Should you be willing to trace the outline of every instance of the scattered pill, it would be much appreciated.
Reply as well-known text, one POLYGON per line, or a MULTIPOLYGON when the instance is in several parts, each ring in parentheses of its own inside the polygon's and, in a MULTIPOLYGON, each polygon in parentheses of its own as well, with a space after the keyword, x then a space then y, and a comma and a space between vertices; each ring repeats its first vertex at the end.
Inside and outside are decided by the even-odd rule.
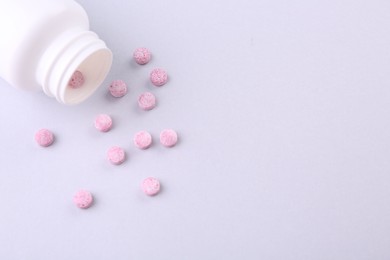
POLYGON ((92 204, 93 202, 93 198, 92 194, 88 191, 84 190, 80 190, 74 195, 73 200, 77 207, 82 208, 80 209, 85 209, 89 208, 92 204))
POLYGON ((138 104, 141 109, 145 110, 149 110, 153 109, 156 105, 156 99, 154 95, 152 93, 148 92, 145 92, 141 94, 138 99, 138 104))
MULTIPOLYGON (((93 195, 88 190, 80 190, 73 196, 73 201, 78 208, 87 209, 93 204, 94 200, 93 195)), ((141 185, 143 191, 146 195, 153 196, 159 193, 161 188, 160 181, 152 176, 144 179, 141 185)), ((107 150, 107 158, 111 164, 120 165, 126 160, 126 154, 124 149, 118 146, 114 146, 107 150)), ((134 145, 140 149, 148 149, 152 144, 152 137, 150 133, 146 131, 139 131, 134 136, 134 145)), ((35 133, 35 139, 38 144, 43 147, 50 146, 54 141, 54 136, 52 132, 47 129, 41 129, 35 133)), ((152 110, 156 105, 156 98, 153 93, 145 92, 138 97, 138 104, 141 109, 146 110, 152 110)), ((168 79, 168 74, 164 69, 156 68, 151 71, 150 76, 150 80, 152 84, 159 87, 167 83, 168 79)), ((123 80, 113 80, 109 87, 109 91, 111 95, 118 98, 126 95, 128 90, 127 85, 123 80)), ((160 143, 166 147, 172 147, 176 145, 178 140, 177 133, 171 129, 165 129, 160 134, 160 143)), ((94 127, 102 132, 108 132, 112 127, 112 120, 110 116, 106 114, 100 114, 95 118, 94 127)), ((133 52, 133 57, 136 63, 142 65, 147 64, 151 59, 151 52, 146 48, 138 48, 133 52)), ((77 70, 73 74, 68 83, 68 87, 76 89, 82 87, 85 82, 84 74, 77 70)))
POLYGON ((177 134, 174 130, 170 129, 164 129, 160 134, 160 142, 163 146, 167 147, 171 147, 175 145, 176 144, 178 139, 177 134))
POLYGON ((162 69, 158 68, 157 69, 153 69, 151 73, 150 74, 150 79, 153 85, 157 86, 161 86, 167 83, 168 79, 168 76, 166 71, 162 69))
POLYGON ((141 149, 146 149, 150 147, 152 143, 152 138, 151 134, 145 131, 140 131, 136 133, 134 137, 134 142, 135 146, 141 149))
POLYGON ((144 179, 142 183, 142 189, 144 192, 146 194, 150 196, 156 195, 160 190, 160 184, 159 180, 153 177, 149 177, 145 179, 144 179))
POLYGON ((113 164, 118 165, 124 162, 125 158, 125 152, 122 148, 115 146, 113 147, 112 147, 108 150, 107 155, 108 160, 113 164))
POLYGON ((99 114, 95 119, 95 120, 94 124, 96 129, 102 132, 106 132, 110 130, 112 127, 112 120, 110 116, 106 114, 99 114))
POLYGON ((122 80, 115 80, 110 84, 109 89, 109 90, 112 96, 119 98, 119 97, 123 97, 127 92, 127 87, 126 83, 122 80))
POLYGON ((134 51, 133 56, 137 64, 142 65, 146 64, 150 61, 151 57, 151 55, 150 51, 146 48, 138 48, 134 51))
POLYGON ((82 86, 84 84, 85 80, 83 74, 79 71, 75 71, 72 76, 68 84, 71 88, 78 88, 82 86))
POLYGON ((38 144, 43 147, 47 147, 51 145, 54 141, 54 136, 52 132, 47 129, 41 129, 35 133, 35 139, 38 144))

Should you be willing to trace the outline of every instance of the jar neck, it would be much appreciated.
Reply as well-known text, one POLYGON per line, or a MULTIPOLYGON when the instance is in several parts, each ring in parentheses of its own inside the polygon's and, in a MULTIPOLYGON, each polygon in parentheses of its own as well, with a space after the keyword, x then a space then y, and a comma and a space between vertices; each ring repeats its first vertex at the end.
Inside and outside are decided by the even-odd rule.
POLYGON ((97 35, 91 31, 75 30, 71 30, 63 33, 55 39, 45 52, 39 62, 37 72, 37 80, 41 85, 45 93, 49 96, 55 97, 60 102, 66 104, 76 104, 82 102, 92 94, 98 88, 105 78, 109 71, 112 63, 112 54, 103 41, 99 39, 97 35), (83 74, 85 81, 83 85, 79 88, 69 88, 68 83, 75 71, 79 71, 83 74))

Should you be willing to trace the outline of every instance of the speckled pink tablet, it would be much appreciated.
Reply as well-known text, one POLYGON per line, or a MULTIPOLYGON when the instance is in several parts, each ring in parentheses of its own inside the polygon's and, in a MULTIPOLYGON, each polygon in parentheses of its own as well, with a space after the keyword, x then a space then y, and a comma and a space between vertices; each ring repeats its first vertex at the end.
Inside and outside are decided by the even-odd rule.
POLYGON ((95 122, 94 124, 96 129, 97 129, 102 132, 106 132, 110 130, 112 126, 112 120, 110 116, 106 114, 100 114, 95 118, 95 122))
POLYGON ((145 110, 149 110, 153 109, 156 105, 156 99, 154 95, 152 93, 148 92, 145 92, 141 94, 138 99, 138 104, 141 109, 145 110))
POLYGON ((144 179, 142 183, 142 189, 144 192, 146 194, 150 196, 156 195, 160 190, 160 184, 159 180, 153 177, 149 177, 145 179, 144 179))
POLYGON ((41 129, 35 133, 35 139, 38 144, 43 147, 47 147, 51 145, 54 141, 54 136, 52 132, 47 129, 41 129))
POLYGON ((75 71, 72 76, 68 84, 71 88, 78 88, 82 86, 84 84, 85 80, 83 74, 79 71, 75 71))
POLYGON ((115 146, 113 147, 112 147, 108 150, 107 155, 108 160, 113 164, 118 165, 124 162, 125 158, 125 152, 122 148, 115 146))
POLYGON ((127 87, 126 83, 122 80, 115 80, 110 84, 109 89, 109 90, 112 96, 119 98, 119 97, 123 97, 127 92, 127 87))
POLYGON ((177 134, 174 130, 170 129, 164 129, 160 134, 160 143, 165 146, 167 147, 171 147, 175 145, 176 144, 178 139, 177 134))
POLYGON ((154 68, 150 74, 150 79, 153 85, 157 86, 161 86, 167 83, 168 79, 168 76, 166 71, 162 69, 158 68, 155 69, 154 68))
POLYGON ((150 61, 151 57, 151 55, 150 51, 146 48, 138 48, 134 51, 133 56, 137 64, 142 65, 146 64, 150 61))
POLYGON ((85 209, 89 208, 92 204, 93 202, 93 198, 92 194, 88 191, 84 190, 80 190, 74 195, 73 200, 77 207, 82 208, 80 209, 85 209))
POLYGON ((137 132, 134 137, 134 142, 135 146, 141 149, 146 149, 150 147, 152 143, 152 138, 151 134, 145 131, 139 131, 141 132, 137 132))

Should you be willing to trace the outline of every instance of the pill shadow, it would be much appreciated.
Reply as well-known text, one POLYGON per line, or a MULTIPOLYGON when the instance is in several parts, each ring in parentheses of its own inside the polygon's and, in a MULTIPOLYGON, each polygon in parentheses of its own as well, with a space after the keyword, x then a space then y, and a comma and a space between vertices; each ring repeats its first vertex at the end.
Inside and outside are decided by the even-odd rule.
POLYGON ((156 93, 153 93, 155 90, 156 92, 159 87, 153 85, 150 80, 149 75, 148 73, 147 77, 143 83, 143 86, 142 86, 146 91, 151 92, 154 94, 156 93))
POLYGON ((179 133, 178 136, 176 144, 170 148, 174 148, 181 145, 182 141, 182 137, 180 135, 179 137, 179 133))
POLYGON ((55 146, 58 145, 58 142, 59 144, 61 139, 56 135, 58 134, 53 133, 54 137, 53 142, 48 146, 43 148, 48 149, 55 149, 55 146))
POLYGON ((106 91, 105 96, 104 95, 105 100, 109 101, 111 103, 117 102, 118 99, 121 99, 121 97, 116 97, 112 96, 110 92, 108 91, 106 91))
POLYGON ((91 204, 87 209, 94 208, 97 206, 95 205, 99 203, 99 198, 97 198, 94 194, 93 196, 93 200, 91 204))
POLYGON ((160 189, 158 193, 152 196, 152 197, 159 196, 160 194, 160 196, 164 194, 165 193, 165 189, 166 189, 164 185, 162 184, 164 183, 160 183, 160 189))
POLYGON ((131 59, 129 63, 130 68, 134 70, 140 70, 145 69, 145 65, 146 65, 148 64, 141 65, 136 63, 134 59, 131 59))

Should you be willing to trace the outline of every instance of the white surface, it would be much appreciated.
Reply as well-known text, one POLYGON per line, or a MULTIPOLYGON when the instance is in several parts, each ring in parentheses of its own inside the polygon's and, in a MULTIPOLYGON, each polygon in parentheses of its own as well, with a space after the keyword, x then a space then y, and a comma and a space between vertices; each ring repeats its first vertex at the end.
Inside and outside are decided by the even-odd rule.
POLYGON ((41 93, 26 93, 1 83, 0 188, 0 259, 56 260, 83 259, 99 260, 116 259, 300 259, 390 259, 390 116, 390 1, 265 0, 183 1, 98 1, 81 0, 90 16, 92 28, 105 40, 114 53, 114 66, 103 87, 88 101, 76 107, 63 106, 41 93), (81 187, 94 192, 96 204, 88 210, 81 210, 72 205, 72 196, 81 187), (58 139, 49 149, 41 149, 33 141, 34 132, 43 126, 53 130, 58 139), (140 182, 147 176, 159 177, 163 186, 163 192, 152 199, 140 191, 140 182), (106 150, 112 145, 124 146, 130 158, 121 166, 110 165, 105 158, 106 150), (147 79, 149 71, 155 67, 163 67, 170 73, 170 82, 162 88, 151 87, 147 79), (110 98, 106 86, 114 78, 129 81, 130 93, 121 99, 110 98), (133 134, 142 129, 152 132, 155 143, 148 151, 137 150, 132 143, 133 134), (158 133, 165 128, 175 128, 181 140, 175 148, 167 149, 158 144, 158 133), (140 92, 153 91, 159 103, 154 110, 146 112, 138 109, 136 100, 140 92), (111 114, 115 125, 109 133, 99 133, 93 126, 94 116, 102 112, 111 114), (145 66, 137 65, 129 59, 135 47, 146 46, 153 52, 152 62, 145 66))

